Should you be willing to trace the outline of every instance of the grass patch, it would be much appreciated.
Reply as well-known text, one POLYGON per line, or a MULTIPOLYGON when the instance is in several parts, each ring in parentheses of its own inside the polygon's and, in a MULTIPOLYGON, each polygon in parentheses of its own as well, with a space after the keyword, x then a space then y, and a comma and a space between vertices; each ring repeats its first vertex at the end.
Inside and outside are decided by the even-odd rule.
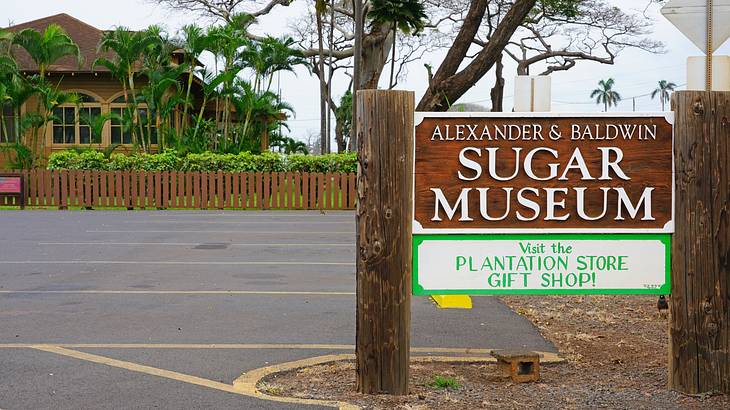
POLYGON ((448 376, 435 375, 432 379, 431 383, 429 383, 429 386, 435 389, 449 389, 454 390, 460 388, 460 385, 456 378, 448 376))

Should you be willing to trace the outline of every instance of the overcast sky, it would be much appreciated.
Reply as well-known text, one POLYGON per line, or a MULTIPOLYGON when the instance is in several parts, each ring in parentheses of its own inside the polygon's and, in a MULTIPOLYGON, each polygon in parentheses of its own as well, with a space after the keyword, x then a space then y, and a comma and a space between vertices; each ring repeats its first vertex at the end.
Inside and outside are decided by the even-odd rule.
MULTIPOLYGON (((658 80, 664 79, 680 84, 686 83, 686 57, 693 55, 701 55, 700 51, 673 26, 660 15, 658 7, 651 6, 646 14, 655 21, 653 37, 666 43, 667 53, 659 55, 633 50, 626 51, 619 56, 615 65, 606 65, 590 62, 579 62, 576 67, 566 72, 558 72, 552 75, 553 111, 599 111, 603 108, 590 101, 588 95, 600 79, 612 77, 616 82, 615 88, 624 98, 617 111, 632 111, 633 96, 642 96, 636 98, 637 111, 660 110, 660 102, 645 96, 655 88, 658 80)), ((122 25, 136 30, 158 23, 173 33, 182 25, 198 21, 197 16, 170 12, 144 0, 105 1, 91 0, 2 0, 0 11, 0 24, 19 23, 58 13, 64 12, 101 29, 107 29, 122 25)), ((297 76, 286 74, 281 76, 282 98, 295 107, 296 117, 289 122, 292 136, 301 139, 318 132, 318 82, 314 77, 299 69, 297 76)), ((310 1, 296 0, 290 7, 277 8, 273 16, 263 17, 252 30, 260 34, 280 35, 288 31, 288 22, 302 15, 310 1)), ((415 90, 418 101, 426 86, 425 62, 438 67, 441 55, 433 54, 411 64, 408 77, 398 88, 415 90)), ((493 81, 491 72, 458 102, 475 102, 488 105, 489 91, 493 81)), ((505 110, 511 110, 513 89, 514 66, 506 66, 505 110)), ((646 0, 611 0, 615 5, 625 9, 636 8, 643 10, 646 5, 646 0)), ((335 84, 334 92, 337 98, 348 84, 345 80, 335 84)), ((730 44, 725 44, 716 54, 730 54, 730 44)), ((387 81, 387 69, 382 78, 387 81)))

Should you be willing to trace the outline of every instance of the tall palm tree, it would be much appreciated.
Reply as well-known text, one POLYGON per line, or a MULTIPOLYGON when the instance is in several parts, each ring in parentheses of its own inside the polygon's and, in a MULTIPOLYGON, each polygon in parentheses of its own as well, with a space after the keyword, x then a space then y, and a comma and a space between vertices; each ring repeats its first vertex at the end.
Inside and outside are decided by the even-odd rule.
POLYGON ((216 60, 222 59, 223 64, 222 71, 224 80, 221 85, 221 94, 223 98, 222 116, 223 130, 223 139, 224 143, 229 138, 229 134, 232 127, 231 104, 231 95, 234 89, 234 82, 237 75, 243 67, 237 63, 242 51, 249 47, 251 42, 247 36, 247 30, 249 26, 255 22, 255 18, 250 14, 243 13, 233 16, 231 22, 221 27, 215 27, 208 31, 208 35, 210 39, 209 49, 216 55, 216 60))
POLYGON ((14 34, 12 43, 21 47, 26 51, 37 65, 41 78, 45 77, 47 68, 58 60, 66 56, 75 56, 80 65, 81 61, 81 56, 79 48, 61 26, 56 24, 50 24, 42 33, 30 28, 22 30, 14 34))
POLYGON ((259 41, 253 42, 244 50, 240 53, 239 62, 243 67, 249 68, 254 71, 254 89, 258 92, 270 91, 274 76, 278 72, 284 71, 293 72, 296 65, 302 65, 309 66, 307 59, 303 56, 302 52, 293 48, 295 42, 291 37, 287 37, 280 39, 268 36, 259 41))
MULTIPOLYGON (((49 94, 51 86, 45 83, 45 78, 48 67, 63 57, 70 56, 75 57, 79 65, 81 64, 81 54, 78 46, 59 24, 51 24, 42 32, 30 28, 24 29, 12 35, 12 44, 20 47, 25 50, 38 67, 39 77, 35 82, 36 92, 49 94)), ((41 127, 32 126, 35 130, 32 146, 36 148, 39 144, 42 149, 44 142, 40 135, 41 127)), ((37 119, 48 118, 47 113, 40 111, 45 108, 42 102, 44 96, 42 95, 36 107, 37 119)), ((37 125, 41 121, 30 121, 37 125)), ((36 156, 41 154, 34 149, 36 156)), ((42 122, 44 125, 48 120, 42 122)))
POLYGON ((670 98, 670 92, 675 90, 677 86, 675 83, 664 80, 660 80, 658 83, 658 87, 652 92, 651 97, 653 99, 658 95, 660 99, 661 103, 662 111, 666 110, 665 109, 665 103, 669 102, 670 98))
MULTIPOLYGON (((93 67, 102 66, 108 69, 121 83, 127 111, 132 115, 127 116, 134 122, 136 117, 135 113, 138 107, 136 81, 139 75, 138 70, 145 54, 156 44, 160 43, 159 29, 153 27, 143 31, 132 31, 122 26, 104 34, 99 45, 99 50, 103 52, 115 52, 112 58, 101 57, 94 60, 93 67), (131 102, 129 96, 131 92, 131 102)), ((136 127, 132 127, 133 134, 137 134, 137 141, 141 143, 144 150, 148 149, 143 139, 141 126, 138 122, 136 127)))
POLYGON ((423 3, 418 0, 373 0, 371 8, 368 14, 372 21, 378 23, 388 23, 392 25, 393 37, 390 82, 390 88, 395 87, 394 76, 396 53, 396 42, 398 29, 405 34, 411 34, 415 35, 424 29, 428 17, 425 13, 425 8, 423 3))
POLYGON ((606 80, 600 80, 598 83, 598 88, 594 89, 591 93, 590 98, 595 98, 597 104, 604 104, 604 112, 607 112, 608 108, 612 106, 616 106, 621 99, 620 94, 613 89, 615 82, 613 78, 610 78, 606 80))
POLYGON ((65 92, 59 89, 58 85, 54 85, 49 83, 42 78, 37 77, 34 86, 39 98, 39 103, 42 107, 32 116, 27 119, 32 122, 31 127, 35 129, 36 140, 32 145, 37 156, 43 155, 45 143, 45 138, 38 138, 39 131, 45 127, 50 122, 59 120, 54 112, 56 108, 66 104, 72 104, 77 105, 81 102, 79 96, 74 93, 65 92))
POLYGON ((279 97, 275 93, 268 91, 261 93, 257 93, 249 82, 239 78, 236 82, 236 90, 233 101, 239 116, 245 114, 245 118, 238 137, 235 143, 240 148, 243 141, 256 141, 265 130, 265 127, 276 127, 279 120, 275 119, 284 111, 293 112, 293 108, 287 103, 280 101, 279 97))
POLYGON ((188 117, 188 110, 191 105, 190 97, 194 74, 199 57, 207 48, 209 40, 204 30, 198 26, 193 24, 183 26, 181 30, 182 36, 181 47, 185 53, 185 58, 188 68, 188 76, 185 97, 185 105, 183 109, 182 132, 187 127, 188 117))

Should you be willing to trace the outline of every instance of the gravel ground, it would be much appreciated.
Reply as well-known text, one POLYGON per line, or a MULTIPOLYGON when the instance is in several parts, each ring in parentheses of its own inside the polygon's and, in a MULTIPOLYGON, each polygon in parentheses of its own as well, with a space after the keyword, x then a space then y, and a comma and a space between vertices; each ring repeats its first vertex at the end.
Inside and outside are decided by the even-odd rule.
POLYGON ((411 363, 411 394, 402 397, 356 395, 354 365, 347 361, 325 364, 274 375, 261 382, 260 388, 270 394, 308 398, 335 399, 352 403, 368 409, 480 409, 495 408, 518 409, 530 408, 553 409, 577 408, 656 409, 730 409, 730 396, 709 394, 690 396, 667 390, 667 315, 656 310, 656 297, 644 296, 555 296, 551 297, 503 297, 503 301, 516 311, 530 319, 559 349, 567 362, 542 366, 541 381, 536 383, 515 384, 501 377, 494 365, 475 363, 411 363), (452 377, 459 385, 454 388, 439 388, 432 385, 436 376, 452 377))

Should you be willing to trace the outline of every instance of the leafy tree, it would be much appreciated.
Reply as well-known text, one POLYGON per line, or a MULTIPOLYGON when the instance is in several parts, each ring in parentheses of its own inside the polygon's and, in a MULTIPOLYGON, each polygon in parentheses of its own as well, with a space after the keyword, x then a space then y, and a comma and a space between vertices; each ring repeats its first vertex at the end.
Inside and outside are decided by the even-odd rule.
POLYGON ((67 56, 75 56, 80 65, 81 61, 81 56, 79 48, 61 26, 54 24, 50 24, 42 33, 30 28, 19 31, 13 36, 12 43, 21 47, 26 51, 37 65, 39 70, 40 77, 44 78, 48 67, 60 59, 67 56))
POLYGON ((301 51, 293 49, 294 41, 291 37, 286 37, 279 39, 269 36, 257 41, 252 42, 239 54, 239 63, 242 68, 251 68, 254 72, 254 88, 257 92, 270 91, 272 82, 275 74, 283 71, 290 72, 294 72, 295 66, 300 65, 309 66, 307 59, 303 57, 301 51))
POLYGON ((368 16, 374 23, 389 23, 392 27, 392 38, 393 36, 390 81, 390 88, 395 86, 394 79, 396 52, 396 47, 397 31, 399 30, 405 34, 417 34, 423 30, 427 21, 428 17, 425 13, 425 9, 423 3, 418 0, 373 0, 368 16))
POLYGON ((272 143, 272 146, 278 147, 280 152, 283 152, 288 155, 291 154, 310 154, 306 144, 304 142, 296 140, 290 137, 283 136, 276 139, 276 141, 272 143))
MULTIPOLYGON (((63 57, 72 56, 76 58, 77 62, 81 64, 81 56, 79 48, 61 26, 52 23, 42 32, 29 28, 10 35, 6 33, 2 36, 4 41, 20 47, 25 50, 38 67, 39 75, 31 81, 29 85, 24 84, 25 79, 20 78, 20 74, 13 74, 10 83, 16 95, 13 103, 18 109, 16 118, 18 118, 29 127, 34 129, 32 144, 26 145, 34 154, 34 159, 41 156, 44 139, 40 137, 40 130, 50 120, 49 107, 53 107, 52 100, 56 98, 64 99, 66 95, 47 83, 45 79, 48 67, 63 57), (29 97, 36 93, 40 94, 35 113, 31 113, 20 119, 19 113, 20 107, 29 97)), ((15 130, 20 134, 22 125, 15 130)), ((19 157, 21 152, 16 150, 19 157)), ((23 144, 19 140, 17 144, 23 144)))
POLYGON ((114 30, 104 33, 98 49, 103 52, 113 51, 115 55, 111 59, 104 57, 98 58, 93 62, 93 67, 102 66, 108 69, 111 73, 122 85, 125 102, 127 106, 128 116, 135 126, 130 128, 137 137, 135 143, 141 143, 143 150, 148 149, 143 136, 142 124, 137 120, 138 98, 138 91, 136 85, 136 81, 139 75, 138 68, 146 52, 153 50, 155 45, 160 43, 159 29, 154 26, 147 30, 141 31, 132 31, 125 27, 118 27, 114 30), (129 95, 131 92, 131 101, 129 95))
POLYGON ((188 68, 188 76, 185 94, 185 105, 183 109, 183 119, 181 132, 187 127, 188 117, 188 110, 191 104, 190 103, 191 92, 195 70, 198 60, 202 53, 206 50, 209 40, 204 30, 200 26, 194 25, 187 25, 182 27, 181 32, 183 35, 182 40, 180 45, 185 53, 185 58, 188 68))
POLYGON ((661 103, 661 108, 663 112, 665 109, 665 103, 668 103, 670 99, 670 92, 674 91, 677 86, 674 82, 669 82, 666 80, 661 80, 658 82, 658 86, 651 94, 651 98, 653 99, 658 96, 659 96, 661 103))
MULTIPOLYGON (((211 28, 208 33, 210 40, 210 50, 216 57, 216 62, 218 58, 223 59, 223 65, 218 77, 222 79, 221 84, 222 88, 220 91, 223 98, 222 116, 223 130, 223 140, 226 141, 232 128, 231 103, 231 98, 234 88, 234 82, 238 74, 243 67, 237 63, 242 50, 250 45, 250 41, 246 34, 246 29, 256 21, 253 16, 243 13, 233 17, 232 21, 223 26, 211 28)), ((220 105, 218 99, 216 101, 216 112, 220 112, 220 105)))
POLYGON ((604 112, 607 112, 608 108, 612 106, 616 106, 621 99, 621 97, 619 93, 613 89, 615 82, 613 78, 610 78, 606 80, 600 80, 598 84, 598 88, 594 89, 590 94, 590 98, 595 98, 597 104, 604 104, 604 112))

